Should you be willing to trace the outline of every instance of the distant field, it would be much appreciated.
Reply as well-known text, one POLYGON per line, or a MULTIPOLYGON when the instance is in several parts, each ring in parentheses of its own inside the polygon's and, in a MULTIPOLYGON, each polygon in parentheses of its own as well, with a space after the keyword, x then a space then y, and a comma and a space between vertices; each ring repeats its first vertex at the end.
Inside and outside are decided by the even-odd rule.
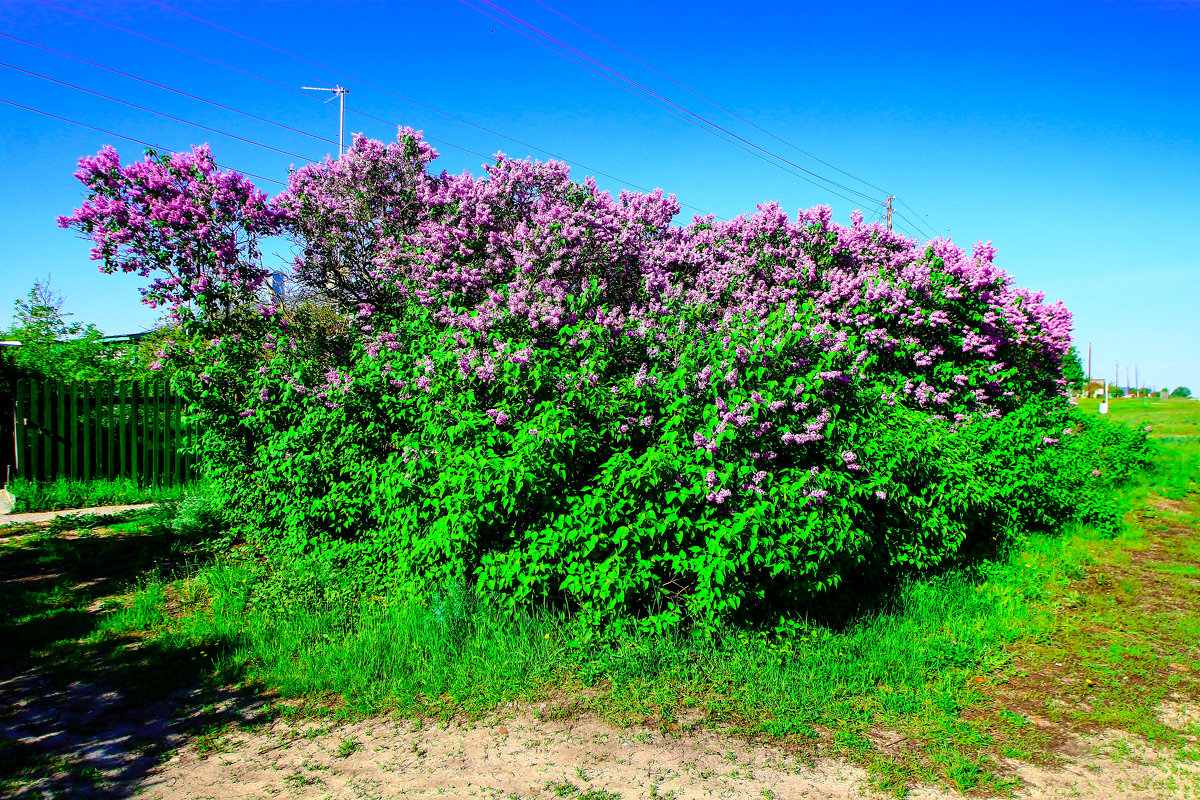
MULTIPOLYGON (((1152 426, 1151 436, 1156 437, 1200 437, 1200 400, 1175 398, 1164 400, 1154 399, 1119 398, 1110 400, 1110 415, 1114 419, 1136 427, 1152 426)), ((1099 400, 1081 399, 1078 405, 1083 408, 1098 413, 1099 400)))

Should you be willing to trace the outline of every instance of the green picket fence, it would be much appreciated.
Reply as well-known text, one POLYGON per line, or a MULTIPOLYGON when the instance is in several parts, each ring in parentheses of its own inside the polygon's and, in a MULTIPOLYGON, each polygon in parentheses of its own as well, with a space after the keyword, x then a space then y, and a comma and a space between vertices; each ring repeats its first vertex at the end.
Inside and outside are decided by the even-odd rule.
POLYGON ((18 379, 14 388, 16 475, 28 480, 45 481, 56 479, 130 478, 143 486, 166 486, 193 481, 197 475, 194 458, 180 451, 187 433, 182 421, 184 402, 161 381, 140 381, 69 383, 45 380, 18 379))

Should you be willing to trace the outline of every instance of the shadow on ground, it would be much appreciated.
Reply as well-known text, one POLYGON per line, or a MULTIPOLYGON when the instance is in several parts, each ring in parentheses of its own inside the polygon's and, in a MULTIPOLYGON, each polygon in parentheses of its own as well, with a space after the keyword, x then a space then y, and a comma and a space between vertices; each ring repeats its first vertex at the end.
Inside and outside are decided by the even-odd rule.
POLYGON ((184 743, 233 725, 252 726, 272 718, 270 702, 260 693, 227 688, 238 679, 224 672, 220 682, 213 680, 215 666, 232 643, 217 639, 197 641, 167 636, 149 640, 135 632, 117 635, 103 631, 102 619, 148 574, 172 575, 204 562, 204 550, 149 515, 123 520, 109 517, 98 521, 103 527, 67 529, 64 524, 21 530, 0 538, 0 606, 6 611, 0 623, 0 795, 18 798, 65 797, 119 798, 131 794, 145 775, 184 743))

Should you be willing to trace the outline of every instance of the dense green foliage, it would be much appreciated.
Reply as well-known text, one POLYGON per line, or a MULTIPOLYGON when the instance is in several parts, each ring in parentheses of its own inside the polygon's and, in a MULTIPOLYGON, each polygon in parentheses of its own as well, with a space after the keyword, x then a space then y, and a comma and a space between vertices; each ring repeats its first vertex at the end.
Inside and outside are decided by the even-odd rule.
POLYGON ((1188 387, 1180 386, 1173 390, 1170 396, 1177 398, 1189 398, 1193 395, 1191 391, 1188 387))
POLYGON ((0 358, 9 368, 9 375, 65 381, 119 380, 149 376, 151 358, 147 358, 149 341, 143 348, 130 343, 105 341, 102 333, 95 325, 71 320, 72 314, 62 310, 63 298, 51 289, 48 278, 36 281, 24 299, 15 300, 12 324, 7 330, 0 332, 0 339, 19 342, 20 346, 0 347, 0 358))
POLYGON ((942 239, 922 244, 861 221, 839 227, 821 207, 789 219, 774 204, 727 223, 699 217, 683 229, 669 224, 680 206, 663 194, 611 196, 570 180, 564 167, 499 159, 484 178, 427 174, 433 151, 412 131, 391 145, 360 139, 343 159, 298 170, 287 192, 271 203, 242 177, 217 171, 206 149, 122 166, 111 149, 80 163, 92 198, 62 223, 89 235, 106 269, 155 273, 147 300, 173 304, 184 332, 161 351, 193 405, 209 476, 241 532, 278 561, 336 576, 344 591, 426 597, 462 584, 513 608, 547 603, 572 609, 595 631, 626 623, 664 631, 682 622, 712 630, 733 619, 788 625, 840 584, 892 581, 913 571, 945 568, 961 555, 1002 542, 1020 531, 1086 519, 1113 525, 1113 511, 1089 494, 1105 480, 1104 451, 1115 446, 1138 452, 1145 434, 1115 433, 1070 410, 1064 396, 1071 315, 1036 292, 1015 288, 982 241, 969 253, 942 239), (262 298, 257 239, 280 231, 294 238, 300 254, 294 278, 315 300, 291 309, 262 298))

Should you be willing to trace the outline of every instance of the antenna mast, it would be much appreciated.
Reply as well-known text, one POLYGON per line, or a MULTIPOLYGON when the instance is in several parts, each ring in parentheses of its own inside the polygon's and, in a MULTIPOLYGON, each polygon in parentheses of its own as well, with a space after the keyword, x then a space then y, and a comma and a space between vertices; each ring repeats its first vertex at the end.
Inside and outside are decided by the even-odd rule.
POLYGON ((335 87, 317 87, 305 86, 300 88, 307 90, 324 91, 334 93, 330 100, 336 97, 339 99, 339 159, 344 152, 344 126, 345 96, 349 91, 339 85, 335 85, 335 87))

